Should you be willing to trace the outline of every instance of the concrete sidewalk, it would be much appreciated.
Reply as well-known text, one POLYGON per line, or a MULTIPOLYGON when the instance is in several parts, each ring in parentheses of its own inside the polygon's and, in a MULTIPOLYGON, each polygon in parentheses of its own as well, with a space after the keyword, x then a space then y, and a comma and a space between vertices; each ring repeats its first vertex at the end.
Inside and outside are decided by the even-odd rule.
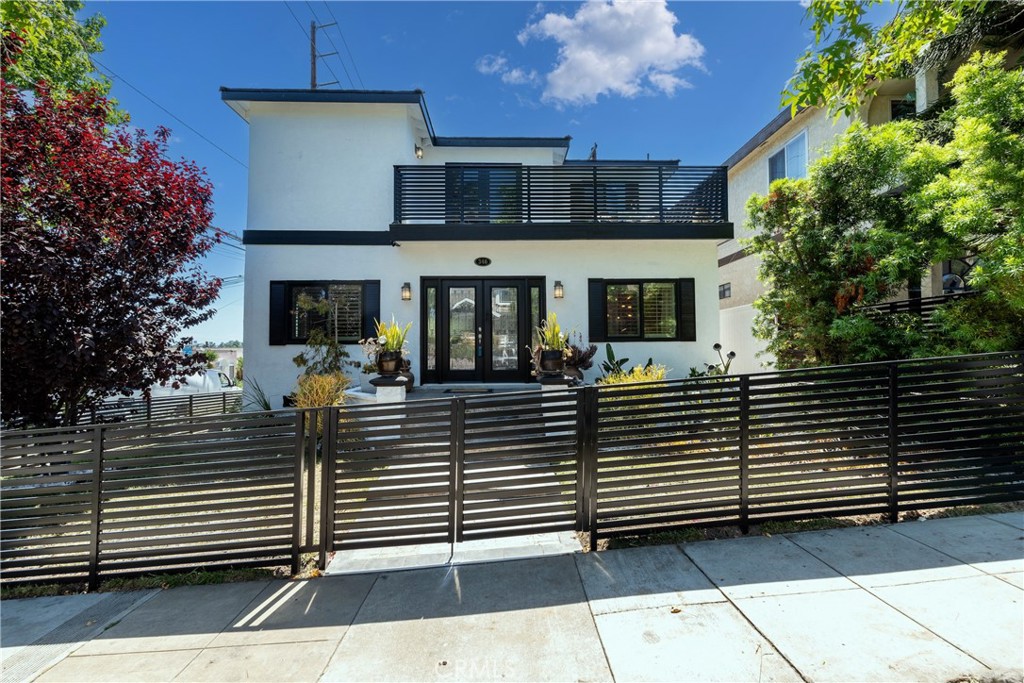
POLYGON ((360 681, 364 680, 753 681, 949 681, 960 677, 1020 681, 1024 676, 1024 513, 1006 514, 621 550, 397 572, 341 576, 307 581, 279 581, 192 587, 142 593, 87 595, 2 602, 3 681, 360 681))

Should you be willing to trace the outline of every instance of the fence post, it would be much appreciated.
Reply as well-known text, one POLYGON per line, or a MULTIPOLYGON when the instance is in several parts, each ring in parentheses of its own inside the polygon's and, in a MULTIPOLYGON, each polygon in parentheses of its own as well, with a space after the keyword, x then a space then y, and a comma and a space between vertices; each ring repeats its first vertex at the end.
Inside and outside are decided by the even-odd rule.
POLYGON ((189 393, 188 398, 188 417, 194 417, 194 395, 189 393))
POLYGON ((226 391, 221 393, 222 399, 222 414, 226 414, 227 412, 227 395, 226 391))
POLYGON ((575 504, 576 508, 575 531, 584 532, 588 531, 587 526, 586 503, 585 489, 587 472, 584 459, 586 435, 588 430, 585 408, 585 394, 583 390, 577 390, 575 394, 576 406, 576 469, 575 504))
POLYGON ((92 454, 93 475, 91 508, 89 562, 88 591, 98 590, 99 584, 100 512, 102 496, 103 446, 104 433, 102 426, 94 426, 93 431, 92 454))
POLYGON ((464 472, 463 463, 464 457, 465 422, 465 412, 466 404, 464 398, 453 398, 451 405, 450 450, 448 530, 448 543, 462 542, 463 538, 463 518, 464 472))
POLYGON ((740 472, 740 509, 739 514, 741 532, 745 534, 749 532, 749 421, 750 399, 749 375, 740 375, 740 432, 739 436, 740 472))
POLYGON ((151 421, 152 417, 152 395, 145 395, 146 416, 147 422, 151 421))
POLYGON ((893 362, 888 364, 888 497, 889 519, 891 523, 899 522, 898 479, 898 364, 893 362))
MULTIPOLYGON (((320 497, 320 511, 321 515, 318 565, 321 571, 326 569, 327 553, 333 549, 334 494, 335 488, 335 457, 336 431, 338 418, 337 407, 325 407, 317 410, 314 414, 319 414, 323 421, 322 428, 320 467, 321 490, 320 497)), ((315 439, 315 430, 313 434, 315 439)))
POLYGON ((291 575, 298 574, 300 567, 300 549, 302 542, 303 485, 304 443, 304 413, 300 410, 295 411, 295 431, 294 460, 293 492, 294 500, 293 505, 291 575))
POLYGON ((305 524, 304 545, 311 546, 321 543, 315 534, 316 524, 316 505, 318 493, 316 480, 317 474, 317 454, 319 410, 314 409, 310 410, 302 410, 305 425, 303 435, 305 450, 303 458, 303 465, 305 480, 305 506, 304 510, 305 524))
POLYGON ((589 550, 597 551, 598 531, 597 503, 598 458, 597 445, 599 408, 599 389, 595 386, 590 386, 583 389, 584 403, 583 409, 584 435, 583 449, 584 473, 583 504, 586 513, 585 530, 589 532, 589 550))

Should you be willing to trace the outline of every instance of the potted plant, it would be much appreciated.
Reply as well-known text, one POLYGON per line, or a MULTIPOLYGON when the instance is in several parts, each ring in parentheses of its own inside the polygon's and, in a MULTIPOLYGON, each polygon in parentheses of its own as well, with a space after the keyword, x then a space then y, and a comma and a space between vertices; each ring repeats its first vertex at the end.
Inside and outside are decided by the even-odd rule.
POLYGON ((578 333, 573 333, 566 344, 571 354, 565 359, 565 367, 564 372, 566 376, 572 377, 578 380, 583 380, 583 372, 593 367, 593 359, 599 348, 594 344, 585 345, 582 336, 578 333))
POLYGON ((396 376, 400 374, 403 355, 406 351, 406 341, 407 335, 412 326, 411 322, 403 327, 396 323, 393 316, 391 323, 375 321, 376 336, 359 342, 367 356, 376 363, 378 373, 383 376, 396 376))
POLYGON ((536 374, 543 376, 561 376, 564 370, 566 358, 571 356, 572 352, 567 343, 567 335, 563 334, 557 320, 557 316, 553 311, 548 317, 536 330, 536 342, 532 352, 536 374))

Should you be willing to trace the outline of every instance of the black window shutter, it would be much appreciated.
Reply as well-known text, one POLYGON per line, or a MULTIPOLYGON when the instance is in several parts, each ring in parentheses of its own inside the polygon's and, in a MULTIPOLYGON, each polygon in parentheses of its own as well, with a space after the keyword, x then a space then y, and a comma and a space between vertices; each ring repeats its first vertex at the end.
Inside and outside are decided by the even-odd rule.
POLYGON ((375 335, 375 320, 381 320, 380 305, 380 281, 367 281, 363 283, 362 302, 363 315, 362 324, 362 338, 367 338, 375 335))
POLYGON ((590 279, 588 283, 589 316, 589 328, 588 341, 592 343, 606 340, 607 336, 606 304, 605 285, 604 281, 599 279, 590 279))
POLYGON ((288 340, 288 330, 290 318, 287 296, 287 282, 271 282, 269 298, 269 345, 286 345, 288 340))
POLYGON ((694 278, 685 278, 678 281, 679 291, 679 323, 680 327, 678 332, 680 341, 696 341, 695 283, 694 278))

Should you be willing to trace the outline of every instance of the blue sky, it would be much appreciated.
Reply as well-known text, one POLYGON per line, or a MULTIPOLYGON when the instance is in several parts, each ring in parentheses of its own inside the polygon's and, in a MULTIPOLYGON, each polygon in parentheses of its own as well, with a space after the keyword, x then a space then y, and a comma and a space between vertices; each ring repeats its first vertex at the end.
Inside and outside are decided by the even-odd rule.
MULTIPOLYGON (((684 164, 719 164, 775 115, 795 61, 812 40, 799 2, 647 2, 637 6, 535 2, 318 2, 89 2, 82 14, 102 13, 108 20, 98 61, 123 79, 114 78, 112 94, 131 115, 133 125, 149 130, 161 124, 173 129, 171 156, 191 158, 205 168, 215 188, 216 226, 241 235, 246 219, 247 127, 219 98, 219 86, 301 88, 309 86, 309 45, 303 30, 314 16, 323 24, 337 19, 340 25, 321 31, 320 52, 342 52, 321 62, 320 82, 339 79, 343 88, 423 89, 437 135, 572 135, 570 158, 585 157, 596 141, 601 159, 679 158, 684 164), (125 80, 193 128, 198 134, 125 84, 125 80)), ((191 332, 200 340, 219 341, 242 338, 242 286, 224 288, 215 318, 191 332)), ((220 246, 207 261, 207 269, 223 278, 242 274, 243 262, 239 250, 220 246)))

